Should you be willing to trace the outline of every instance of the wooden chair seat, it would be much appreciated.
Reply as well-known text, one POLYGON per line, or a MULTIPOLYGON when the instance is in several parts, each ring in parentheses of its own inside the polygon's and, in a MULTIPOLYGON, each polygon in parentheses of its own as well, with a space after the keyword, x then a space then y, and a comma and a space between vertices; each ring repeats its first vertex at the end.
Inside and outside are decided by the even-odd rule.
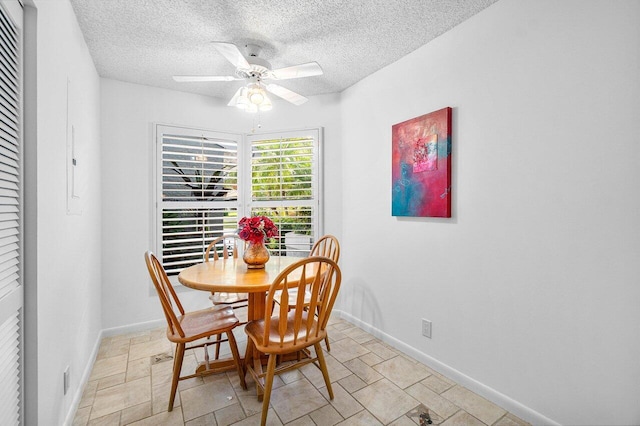
POLYGON ((168 330, 167 338, 174 343, 184 342, 188 342, 211 336, 211 330, 214 329, 224 333, 231 330, 239 324, 239 320, 234 314, 233 310, 227 307, 220 309, 209 308, 197 311, 190 312, 176 317, 185 336, 181 336, 175 328, 173 331, 168 330))

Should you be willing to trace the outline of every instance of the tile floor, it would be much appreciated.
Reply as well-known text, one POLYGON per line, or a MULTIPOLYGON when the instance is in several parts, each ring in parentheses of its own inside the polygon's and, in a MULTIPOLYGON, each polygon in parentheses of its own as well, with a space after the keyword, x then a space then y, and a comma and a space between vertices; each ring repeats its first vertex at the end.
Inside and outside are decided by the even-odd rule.
MULTIPOLYGON (((414 426, 420 423, 419 416, 428 406, 433 424, 446 426, 465 425, 519 426, 527 423, 375 338, 361 329, 341 319, 334 319, 328 327, 332 350, 326 356, 335 399, 330 402, 320 370, 311 364, 276 377, 267 424, 272 425, 346 425, 375 425, 414 426)), ((237 374, 233 371, 180 382, 173 412, 167 412, 172 366, 172 345, 166 340, 164 327, 148 331, 103 338, 93 370, 74 418, 73 426, 96 425, 259 425, 261 405, 256 396, 255 385, 247 374, 248 391, 242 391, 237 374)), ((203 349, 187 351, 182 374, 193 370, 204 354, 203 349)), ((242 329, 236 329, 241 353, 247 343, 242 329)))

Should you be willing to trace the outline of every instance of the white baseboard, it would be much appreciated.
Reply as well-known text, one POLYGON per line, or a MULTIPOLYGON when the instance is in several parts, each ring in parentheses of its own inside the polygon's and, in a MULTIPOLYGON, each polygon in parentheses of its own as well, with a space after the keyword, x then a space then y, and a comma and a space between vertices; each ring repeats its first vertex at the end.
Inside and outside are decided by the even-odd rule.
POLYGON ((94 346, 86 366, 83 372, 79 385, 76 389, 72 402, 67 415, 64 421, 64 426, 69 426, 73 424, 73 421, 80 402, 82 398, 83 392, 90 376, 99 350, 101 341, 104 336, 104 331, 100 331, 94 344, 94 346))
POLYGON ((343 319, 361 328, 377 338, 426 365, 436 371, 453 380, 457 383, 483 397, 510 412, 516 416, 534 425, 539 425, 560 426, 560 423, 554 421, 513 399, 449 366, 382 331, 345 312, 334 310, 334 314, 338 314, 343 319))
POLYGON ((166 327, 166 320, 164 319, 157 320, 123 326, 105 329, 102 331, 103 337, 115 336, 116 335, 131 333, 150 330, 156 328, 162 327, 166 327))

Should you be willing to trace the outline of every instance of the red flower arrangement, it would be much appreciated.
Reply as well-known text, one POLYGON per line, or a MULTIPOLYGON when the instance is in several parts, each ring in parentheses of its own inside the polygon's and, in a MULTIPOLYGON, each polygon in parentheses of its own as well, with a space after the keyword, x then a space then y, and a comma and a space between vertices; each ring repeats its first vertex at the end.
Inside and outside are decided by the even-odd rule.
POLYGON ((262 243, 265 237, 272 238, 278 235, 278 228, 267 216, 256 216, 251 218, 243 217, 239 222, 239 232, 238 234, 241 239, 253 243, 262 243))

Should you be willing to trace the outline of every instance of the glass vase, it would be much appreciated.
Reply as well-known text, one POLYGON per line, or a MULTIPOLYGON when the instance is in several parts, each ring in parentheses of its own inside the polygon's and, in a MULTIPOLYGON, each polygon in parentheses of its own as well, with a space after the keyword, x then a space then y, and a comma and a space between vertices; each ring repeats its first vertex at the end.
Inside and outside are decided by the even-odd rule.
POLYGON ((264 268, 270 257, 268 250, 265 246, 263 241, 259 242, 249 242, 248 246, 244 249, 243 260, 249 269, 257 269, 264 268))

